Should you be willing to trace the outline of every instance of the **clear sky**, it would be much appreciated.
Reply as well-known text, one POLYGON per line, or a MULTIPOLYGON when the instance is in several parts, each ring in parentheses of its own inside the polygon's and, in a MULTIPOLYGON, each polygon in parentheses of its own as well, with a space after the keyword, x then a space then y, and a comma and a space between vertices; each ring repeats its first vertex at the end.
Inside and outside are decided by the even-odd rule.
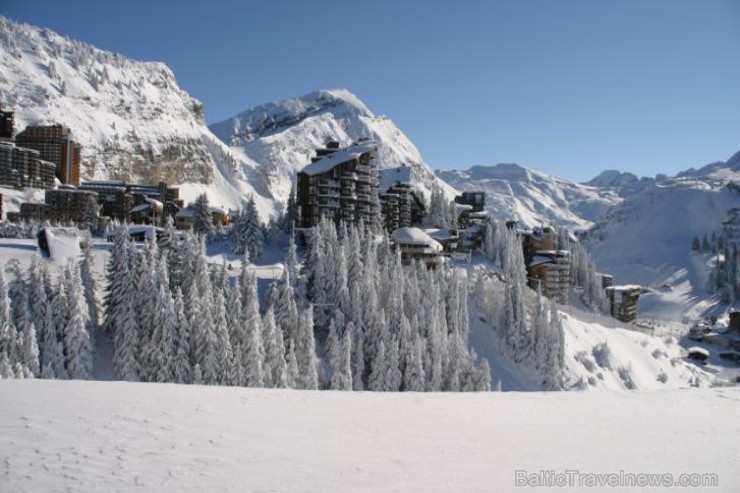
POLYGON ((728 158, 740 148, 740 0, 578 0, 444 1, 262 0, 258 1, 72 0, 0 0, 0 13, 137 59, 165 61, 174 71, 180 86, 204 103, 208 123, 218 122, 260 103, 297 96, 321 88, 346 87, 360 97, 376 114, 387 114, 410 137, 433 168, 460 168, 478 164, 514 162, 574 180, 584 180, 609 167, 645 175, 668 173, 728 158))

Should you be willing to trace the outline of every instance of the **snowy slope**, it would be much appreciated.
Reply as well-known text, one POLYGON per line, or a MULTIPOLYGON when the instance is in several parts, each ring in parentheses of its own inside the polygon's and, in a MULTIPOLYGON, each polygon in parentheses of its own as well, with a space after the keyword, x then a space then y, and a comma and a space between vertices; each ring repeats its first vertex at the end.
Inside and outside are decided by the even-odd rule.
POLYGON ((586 186, 513 164, 500 164, 493 166, 477 166, 461 171, 438 171, 437 175, 459 190, 482 190, 487 192, 487 205, 496 217, 504 220, 515 219, 521 222, 523 226, 532 227, 548 223, 553 223, 575 229, 585 229, 592 225, 610 206, 620 203, 621 199, 613 190, 586 186))
POLYGON ((689 315, 694 316, 706 308, 702 303, 709 296, 706 291, 707 271, 706 263, 690 253, 692 237, 721 231, 727 209, 740 206, 740 194, 723 186, 724 180, 685 178, 671 180, 647 189, 642 193, 626 198, 624 202, 611 210, 587 235, 585 241, 600 270, 614 274, 616 283, 637 283, 655 289, 652 293, 642 297, 641 308, 644 316, 680 321, 689 315))
MULTIPOLYGON (((610 317, 583 312, 571 306, 563 306, 561 313, 564 329, 565 388, 571 390, 607 389, 612 390, 658 390, 686 388, 694 384, 697 378, 701 385, 713 385, 716 381, 715 375, 686 360, 686 352, 679 344, 677 339, 638 332, 610 317)), ((541 379, 535 371, 514 362, 506 357, 497 333, 480 319, 475 307, 470 305, 471 321, 470 341, 478 354, 489 361, 494 386, 499 381, 503 391, 541 391, 541 379)))
MULTIPOLYGON (((715 473, 718 485, 692 491, 737 492, 740 487, 740 471, 737 467, 740 443, 736 422, 740 391, 736 388, 649 392, 422 394, 395 394, 289 391, 154 384, 0 380, 0 451, 3 491, 182 491, 421 492, 437 491, 454 492, 519 491, 526 488, 515 486, 515 471, 576 470, 584 473, 653 473, 679 475, 683 473, 715 473)), ((563 491, 605 491, 610 488, 580 485, 576 482, 563 491)), ((665 486, 633 487, 624 491, 669 491, 665 486)))
POLYGON ((119 54, 100 50, 90 45, 65 38, 49 30, 15 22, 0 16, 0 102, 4 109, 14 111, 18 132, 27 125, 60 123, 71 128, 77 141, 83 145, 82 166, 83 179, 102 179, 111 178, 152 182, 162 179, 173 184, 191 184, 184 188, 184 197, 190 201, 198 191, 207 191, 215 204, 236 208, 245 193, 253 193, 264 217, 273 210, 274 204, 268 189, 253 172, 256 164, 228 149, 205 126, 201 104, 179 88, 171 70, 163 63, 133 61, 119 54))
MULTIPOLYGON (((235 148, 241 149, 248 158, 263 165, 259 171, 277 199, 286 200, 295 174, 309 163, 317 148, 322 147, 330 140, 334 140, 345 146, 361 138, 369 138, 380 143, 377 163, 381 169, 405 165, 411 168, 414 181, 428 193, 434 181, 443 185, 424 162, 419 151, 403 132, 387 116, 376 116, 353 94, 345 89, 316 91, 301 97, 265 104, 245 111, 228 120, 211 125, 211 130, 224 142, 235 148)), ((445 185, 446 190, 451 194, 453 189, 445 185)))

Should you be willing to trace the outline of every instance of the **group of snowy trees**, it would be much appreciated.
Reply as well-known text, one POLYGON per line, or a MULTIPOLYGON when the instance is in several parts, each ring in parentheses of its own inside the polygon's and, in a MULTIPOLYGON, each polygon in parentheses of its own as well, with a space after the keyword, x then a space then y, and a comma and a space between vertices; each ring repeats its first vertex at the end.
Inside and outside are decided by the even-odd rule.
POLYGON ((454 201, 449 201, 443 189, 439 186, 435 184, 432 190, 429 204, 429 208, 426 220, 427 224, 433 227, 440 228, 456 228, 458 219, 456 206, 454 201))
POLYGON ((230 236, 234 253, 241 254, 248 253, 249 257, 253 259, 258 259, 262 254, 264 247, 265 237, 263 224, 261 222, 254 199, 250 196, 244 207, 240 209, 238 214, 232 225, 230 236))
POLYGON ((380 227, 374 230, 324 221, 307 233, 303 262, 299 262, 296 246, 291 235, 282 275, 268 288, 261 306, 248 243, 242 267, 235 273, 226 264, 212 265, 207 262, 204 235, 178 235, 170 226, 165 248, 153 242, 135 245, 123 226, 117 232, 106 269, 106 286, 102 316, 89 247, 80 261, 67 263, 54 277, 45 261, 36 261, 23 273, 17 263, 7 265, 8 280, 0 272, 0 370, 3 377, 91 378, 93 341, 97 330, 111 341, 113 377, 119 380, 283 388, 388 391, 470 391, 491 390, 491 375, 487 360, 479 358, 469 344, 468 293, 474 288, 475 309, 500 332, 503 351, 514 362, 536 370, 543 378, 543 389, 560 389, 563 385, 563 329, 556 305, 528 288, 520 240, 514 230, 503 227, 490 230, 484 248, 500 269, 480 271, 472 280, 447 263, 431 269, 420 263, 405 264, 380 227))
POLYGON ((716 232, 712 232, 711 237, 705 233, 701 241, 697 235, 694 236, 692 242, 692 252, 704 254, 715 254, 725 251, 726 239, 724 234, 717 235, 716 232))
POLYGON ((559 242, 570 251, 570 285, 577 293, 580 300, 584 305, 592 310, 603 313, 609 313, 610 308, 610 304, 601 280, 597 272, 596 266, 590 255, 579 241, 563 240, 564 235, 561 230, 559 242))
MULTIPOLYGON (((298 310, 293 299, 281 299, 260 315, 257 282, 247 253, 238 276, 232 279, 225 264, 215 270, 206 262, 204 238, 188 235, 184 238, 172 237, 167 250, 159 250, 154 242, 139 250, 122 231, 115 239, 107 271, 108 285, 105 299, 106 317, 104 328, 113 343, 113 365, 115 378, 130 381, 197 383, 213 385, 318 389, 317 365, 311 312, 307 309, 298 310), (290 313, 290 321, 284 314, 290 313)), ((287 274, 280 284, 290 284, 287 274)))
MULTIPOLYGON (((570 278, 569 282, 570 290, 575 292, 581 302, 589 309, 604 313, 609 313, 609 303, 595 264, 590 255, 581 243, 571 236, 562 228, 556 228, 557 240, 557 249, 570 252, 570 278)), ((517 260, 521 257, 522 265, 515 271, 524 273, 522 282, 526 282, 526 267, 523 259, 522 244, 517 235, 515 227, 510 228, 494 219, 490 219, 484 231, 482 250, 486 258, 494 262, 499 268, 504 268, 510 253, 518 249, 517 260)))
POLYGON ((91 266, 92 258, 89 248, 85 248, 82 260, 68 263, 61 268, 54 281, 46 263, 34 260, 24 273, 16 261, 9 262, 5 269, 8 273, 8 282, 0 270, 0 377, 5 378, 19 378, 88 379, 92 377, 93 363, 93 343, 92 339, 98 317, 98 307, 95 295, 96 288, 91 266))
MULTIPOLYGON (((466 391, 490 389, 491 378, 487 360, 480 361, 468 343, 467 282, 460 278, 457 271, 445 265, 430 270, 419 262, 404 266, 397 251, 391 248, 388 238, 379 233, 342 224, 337 231, 333 222, 324 220, 310 234, 303 268, 304 276, 298 279, 293 288, 294 293, 306 292, 307 299, 314 308, 316 330, 322 344, 326 365, 326 377, 330 388, 340 390, 405 391, 466 391)), ((296 271, 295 262, 288 258, 286 272, 296 271)))
POLYGON ((740 299, 740 252, 735 244, 730 245, 729 242, 725 242, 721 251, 722 255, 717 257, 714 263, 714 267, 710 273, 708 283, 708 290, 712 293, 718 292, 722 300, 725 303, 731 304, 740 299))
POLYGON ((480 270, 475 278, 475 306, 489 325, 499 328, 502 351, 514 362, 537 371, 542 378, 542 387, 547 390, 561 390, 563 385, 564 351, 564 332, 556 303, 529 289, 521 242, 515 229, 492 223, 485 234, 484 249, 487 256, 496 262, 499 272, 480 270))

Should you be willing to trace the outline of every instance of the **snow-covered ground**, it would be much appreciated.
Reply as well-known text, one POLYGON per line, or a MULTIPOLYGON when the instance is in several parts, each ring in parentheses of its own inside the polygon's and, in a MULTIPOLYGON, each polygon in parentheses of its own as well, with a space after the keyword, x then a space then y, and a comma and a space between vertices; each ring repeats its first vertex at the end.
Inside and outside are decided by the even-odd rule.
POLYGON ((719 233, 729 208, 740 206, 740 194, 725 187, 712 186, 707 181, 683 179, 670 185, 659 185, 627 199, 608 213, 588 234, 586 244, 600 270, 614 275, 615 284, 635 283, 648 287, 652 291, 641 297, 639 309, 642 318, 688 323, 714 308, 718 301, 707 292, 708 268, 706 259, 691 252, 692 239, 714 232, 719 233))
MULTIPOLYGON (((682 473, 717 474, 718 486, 686 490, 736 493, 740 488, 740 428, 737 423, 740 388, 648 392, 405 394, 287 391, 152 384, 40 381, 0 381, 0 483, 3 491, 299 491, 304 492, 521 491, 527 489, 515 486, 515 471, 577 470, 581 473, 671 473, 676 481, 682 473)), ((625 487, 623 491, 671 491, 664 487, 645 488, 625 487)), ((562 491, 606 491, 602 489, 576 486, 562 491)))

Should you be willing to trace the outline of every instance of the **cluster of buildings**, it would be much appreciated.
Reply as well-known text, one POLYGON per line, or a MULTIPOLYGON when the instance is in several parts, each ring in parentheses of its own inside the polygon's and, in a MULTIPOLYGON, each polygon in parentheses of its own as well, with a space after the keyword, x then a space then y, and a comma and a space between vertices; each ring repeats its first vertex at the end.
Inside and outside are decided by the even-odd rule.
POLYGON ((479 246, 482 240, 483 224, 488 217, 485 208, 485 194, 481 192, 467 192, 456 199, 458 206, 458 221, 454 228, 420 229, 426 211, 423 198, 412 182, 411 168, 403 166, 379 171, 376 162, 378 143, 364 139, 342 149, 337 142, 329 142, 325 148, 318 149, 312 161, 299 172, 297 178, 297 202, 301 212, 301 228, 309 228, 315 226, 324 218, 356 224, 366 224, 380 220, 390 235, 391 239, 400 250, 404 260, 418 259, 428 264, 436 264, 442 256, 461 250, 469 251, 479 246))
MULTIPOLYGON (((81 146, 75 141, 69 128, 59 124, 31 126, 16 134, 14 113, 0 108, 0 186, 16 188, 44 188, 44 202, 22 202, 19 212, 7 212, 7 219, 12 222, 29 221, 43 221, 87 223, 93 218, 100 224, 112 220, 137 224, 162 225, 167 216, 172 216, 180 229, 191 229, 193 220, 192 210, 185 207, 179 196, 179 189, 162 182, 155 184, 133 184, 118 180, 80 182, 81 146)), ((227 224, 229 213, 219 208, 212 208, 214 224, 227 224)))
POLYGON ((79 180, 80 147, 72 138, 69 129, 60 125, 44 126, 30 126, 16 135, 14 113, 0 108, 0 186, 19 188, 31 187, 38 188, 50 188, 54 186, 56 177, 62 183, 73 183, 72 178, 79 180))
POLYGON ((523 250, 529 285, 533 290, 538 290, 545 296, 563 305, 567 300, 568 288, 570 284, 570 270, 571 264, 570 251, 565 249, 558 249, 557 231, 548 226, 521 232, 523 250))

